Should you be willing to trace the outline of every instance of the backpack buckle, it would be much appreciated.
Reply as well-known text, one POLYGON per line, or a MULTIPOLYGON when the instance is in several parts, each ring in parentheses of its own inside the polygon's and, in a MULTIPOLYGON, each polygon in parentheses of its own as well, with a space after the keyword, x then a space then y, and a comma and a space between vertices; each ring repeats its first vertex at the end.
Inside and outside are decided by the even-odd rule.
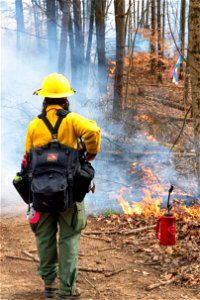
POLYGON ((73 178, 72 174, 69 174, 68 177, 68 183, 71 184, 73 183, 73 178))

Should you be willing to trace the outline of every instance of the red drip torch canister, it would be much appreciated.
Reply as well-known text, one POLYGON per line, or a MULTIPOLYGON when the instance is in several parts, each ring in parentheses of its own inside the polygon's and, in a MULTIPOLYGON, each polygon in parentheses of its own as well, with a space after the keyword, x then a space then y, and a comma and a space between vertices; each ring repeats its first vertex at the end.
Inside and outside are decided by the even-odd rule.
POLYGON ((172 208, 169 202, 171 191, 172 193, 173 187, 172 185, 169 191, 168 202, 167 206, 168 212, 166 213, 157 220, 156 226, 155 231, 156 229, 156 236, 159 240, 160 241, 160 245, 169 246, 175 245, 176 241, 176 236, 175 238, 176 230, 176 218, 170 212, 171 208, 172 208))

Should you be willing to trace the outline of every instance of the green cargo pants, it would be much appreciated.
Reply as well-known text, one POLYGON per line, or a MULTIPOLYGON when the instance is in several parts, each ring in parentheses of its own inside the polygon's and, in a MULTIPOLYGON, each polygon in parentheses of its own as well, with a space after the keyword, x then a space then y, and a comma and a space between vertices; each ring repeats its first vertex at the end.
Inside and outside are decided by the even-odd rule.
POLYGON ((78 250, 81 230, 86 227, 86 217, 85 213, 84 202, 79 203, 77 201, 74 205, 73 209, 69 209, 61 213, 57 213, 43 212, 38 223, 30 225, 35 234, 36 238, 38 253, 40 261, 38 268, 38 273, 47 285, 51 284, 58 275, 60 282, 59 295, 69 295, 74 291, 75 287, 78 268, 78 250))

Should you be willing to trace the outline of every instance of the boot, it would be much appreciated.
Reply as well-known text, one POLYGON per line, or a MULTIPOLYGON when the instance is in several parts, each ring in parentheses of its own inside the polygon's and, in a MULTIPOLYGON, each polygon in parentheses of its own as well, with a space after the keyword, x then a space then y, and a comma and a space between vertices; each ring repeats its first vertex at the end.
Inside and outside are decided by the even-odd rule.
POLYGON ((69 300, 80 299, 81 294, 81 290, 77 288, 69 295, 64 295, 66 296, 62 295, 58 296, 59 297, 55 300, 63 300, 67 299, 69 300))
POLYGON ((57 290, 58 290, 57 285, 55 281, 55 279, 51 284, 47 285, 45 285, 44 294, 46 298, 52 298, 54 297, 57 290))

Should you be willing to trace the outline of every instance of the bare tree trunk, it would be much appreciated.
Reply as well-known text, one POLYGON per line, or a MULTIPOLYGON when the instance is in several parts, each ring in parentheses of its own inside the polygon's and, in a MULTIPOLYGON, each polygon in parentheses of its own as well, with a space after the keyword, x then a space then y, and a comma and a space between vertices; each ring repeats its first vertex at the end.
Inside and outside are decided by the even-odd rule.
POLYGON ((140 3, 138 0, 137 5, 137 28, 141 27, 140 26, 140 3))
POLYGON ((122 109, 123 89, 123 72, 124 64, 125 42, 125 0, 115 0, 114 3, 115 9, 115 13, 116 35, 116 67, 115 74, 114 91, 114 95, 113 112, 118 116, 122 109))
POLYGON ((163 0, 163 4, 162 15, 162 51, 161 56, 164 57, 165 45, 165 19, 166 5, 165 0, 163 0))
MULTIPOLYGON (((86 5, 85 0, 82 0, 82 26, 83 30, 82 37, 83 43, 82 41, 83 46, 83 50, 84 52, 85 46, 85 42, 86 26, 86 5)), ((83 52, 83 57, 84 57, 84 53, 83 52)))
MULTIPOLYGON (((181 4, 180 21, 180 39, 181 43, 180 50, 182 55, 184 55, 185 41, 185 19, 186 15, 185 17, 186 9, 186 0, 181 0, 181 4)), ((180 70, 179 79, 183 79, 183 59, 180 64, 180 70)))
POLYGON ((199 0, 190 0, 189 13, 189 41, 188 46, 189 56, 190 72, 191 76, 192 98, 193 115, 194 125, 194 131, 195 139, 194 141, 196 153, 196 166, 198 178, 199 194, 200 196, 200 35, 199 31, 200 25, 200 4, 199 0))
POLYGON ((144 10, 144 0, 142 0, 141 5, 141 20, 140 21, 141 27, 144 27, 144 15, 145 17, 144 10))
POLYGON ((151 0, 151 37, 150 42, 151 58, 151 72, 154 73, 155 73, 156 63, 156 46, 155 48, 156 40, 156 30, 155 13, 155 0, 151 0))
POLYGON ((128 50, 129 54, 131 52, 132 40, 132 4, 131 2, 133 1, 129 0, 129 7, 128 22, 128 50))
POLYGON ((91 54, 92 39, 93 35, 94 21, 94 5, 95 0, 91 0, 90 16, 89 29, 88 40, 86 54, 85 65, 85 74, 84 79, 86 87, 87 85, 89 73, 90 60, 91 54))
POLYGON ((80 0, 74 0, 73 3, 74 22, 74 26, 75 42, 75 55, 77 63, 77 69, 78 67, 77 74, 77 83, 82 87, 83 72, 84 66, 83 67, 84 61, 83 40, 82 31, 81 9, 81 5, 80 0))
POLYGON ((136 4, 135 0, 133 0, 133 23, 135 29, 136 27, 136 4))
POLYGON ((17 51, 20 51, 22 47, 22 40, 24 28, 25 28, 24 23, 24 22, 23 5, 22 0, 15 0, 15 9, 16 15, 17 31, 16 47, 17 51))
POLYGON ((97 0, 99 1, 95 1, 95 14, 96 34, 97 47, 98 63, 98 76, 99 86, 101 93, 105 93, 106 81, 106 65, 105 46, 105 1, 103 0, 97 0))
POLYGON ((67 41, 67 35, 69 28, 69 18, 70 6, 70 2, 69 0, 62 3, 61 9, 63 14, 62 17, 62 23, 61 34, 60 45, 58 61, 58 69, 60 73, 65 74, 66 62, 67 41))
POLYGON ((158 69, 158 73, 157 80, 158 82, 162 82, 162 70, 161 53, 162 55, 161 48, 162 43, 161 30, 161 0, 157 0, 157 41, 158 57, 158 65, 157 63, 158 69))
POLYGON ((70 49, 71 65, 71 80, 73 85, 75 86, 77 81, 77 73, 78 69, 77 68, 77 64, 75 50, 74 33, 72 21, 71 13, 69 10, 69 45, 70 49))
POLYGON ((32 0, 33 11, 34 19, 35 30, 36 38, 38 53, 41 51, 42 51, 42 45, 40 37, 41 36, 40 27, 40 21, 38 15, 39 11, 39 7, 37 6, 37 2, 36 0, 32 0))
POLYGON ((145 24, 145 28, 149 29, 149 1, 151 0, 147 0, 146 5, 146 17, 145 24))
POLYGON ((157 0, 157 41, 158 55, 160 58, 161 52, 161 0, 157 0))
POLYGON ((48 42, 48 46, 49 64, 50 68, 54 70, 55 69, 55 65, 57 58, 57 37, 56 18, 56 9, 55 0, 47 0, 47 24, 48 42))
POLYGON ((185 110, 186 112, 188 108, 188 107, 190 104, 189 97, 191 88, 191 84, 189 68, 189 52, 187 55, 186 66, 186 68, 184 84, 184 94, 183 99, 185 110))

